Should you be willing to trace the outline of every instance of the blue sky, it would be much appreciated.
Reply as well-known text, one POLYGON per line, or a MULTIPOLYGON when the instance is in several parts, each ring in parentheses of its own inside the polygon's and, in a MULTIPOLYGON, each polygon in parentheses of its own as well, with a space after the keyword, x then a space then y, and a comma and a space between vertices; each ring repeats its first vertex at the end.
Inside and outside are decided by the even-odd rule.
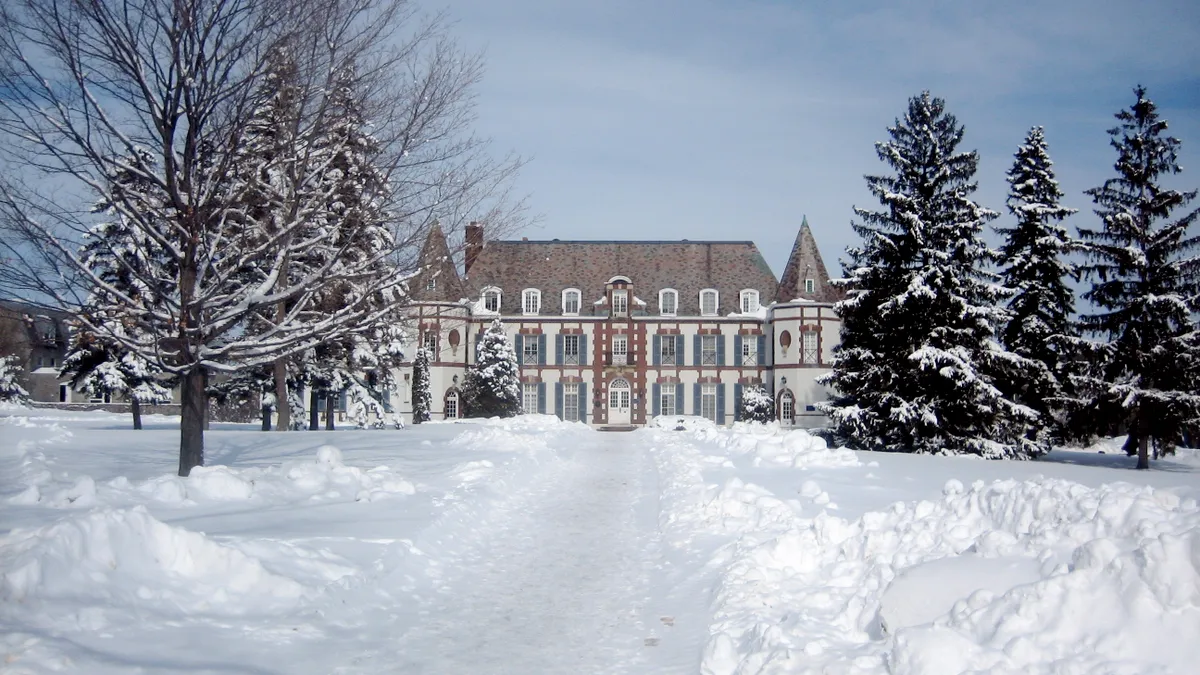
POLYGON ((531 238, 712 239, 754 240, 779 275, 803 216, 807 215, 832 274, 838 275, 843 249, 854 241, 852 206, 875 207, 862 175, 886 170, 873 151, 912 95, 928 88, 967 129, 962 148, 981 151, 978 200, 1006 219, 1004 174, 1030 125, 1044 125, 1067 205, 1082 209, 1070 222, 1078 226, 1095 219, 1083 191, 1110 177, 1115 156, 1105 131, 1114 124, 1113 113, 1133 103, 1132 86, 1142 82, 1184 145, 1177 188, 1200 187, 1200 3, 1190 0, 1025 2, 916 1, 887 3, 748 0, 607 0, 601 3, 557 0, 440 0, 458 23, 453 31, 464 48, 486 52, 487 72, 479 90, 479 132, 493 138, 498 150, 511 149, 532 159, 518 183, 542 221, 521 234, 531 238))

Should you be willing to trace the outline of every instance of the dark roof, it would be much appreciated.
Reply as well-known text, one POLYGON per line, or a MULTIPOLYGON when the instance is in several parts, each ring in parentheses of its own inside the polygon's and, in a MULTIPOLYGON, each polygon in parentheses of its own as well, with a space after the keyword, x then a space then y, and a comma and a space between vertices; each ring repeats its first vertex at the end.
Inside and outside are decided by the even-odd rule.
POLYGON ((455 264, 444 234, 439 224, 435 222, 430 229, 419 257, 421 268, 416 276, 408 283, 412 297, 419 301, 435 301, 456 302, 464 297, 465 293, 455 264), (430 280, 434 281, 434 288, 428 288, 430 280))
MULTIPOLYGON (((747 241, 520 241, 487 241, 464 284, 471 297, 477 299, 484 288, 494 286, 502 290, 501 314, 520 314, 521 290, 534 287, 542 292, 542 315, 561 314, 561 290, 578 287, 582 293, 581 315, 591 315, 596 300, 604 296, 606 283, 616 275, 628 277, 632 281, 633 295, 646 303, 645 310, 651 314, 659 314, 659 291, 668 287, 679 291, 679 316, 699 316, 699 291, 713 287, 719 291, 719 316, 738 311, 739 293, 745 289, 759 290, 760 304, 769 304, 776 295, 777 280, 754 243, 747 241)), ((631 305, 633 311, 643 308, 631 305)))
POLYGON ((786 302, 796 299, 802 299, 825 303, 832 303, 844 299, 845 293, 843 289, 831 285, 829 275, 810 227, 805 216, 787 263, 775 299, 779 302, 786 302), (804 279, 813 279, 815 288, 813 293, 806 292, 804 279))

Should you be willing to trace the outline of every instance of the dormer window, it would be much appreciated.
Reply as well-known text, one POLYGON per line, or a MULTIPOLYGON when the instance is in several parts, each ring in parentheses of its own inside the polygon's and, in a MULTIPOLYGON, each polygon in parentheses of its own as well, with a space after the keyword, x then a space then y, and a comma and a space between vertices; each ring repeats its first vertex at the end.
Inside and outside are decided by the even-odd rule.
POLYGON ((740 300, 741 312, 744 314, 750 314, 756 312, 759 308, 759 294, 757 290, 747 289, 740 292, 740 300))
POLYGON ((437 284, 436 277, 430 277, 426 283, 426 290, 431 291, 436 290, 437 284))
POLYGON ((677 314, 678 300, 678 293, 673 289, 663 289, 659 295, 659 302, 660 314, 666 316, 673 316, 677 314))
POLYGON ((613 300, 613 316, 623 316, 628 314, 628 292, 624 290, 615 290, 612 292, 613 300))
POLYGON ((702 316, 717 316, 719 305, 718 291, 711 289, 705 289, 700 292, 700 308, 702 316))
POLYGON ((540 312, 541 291, 537 289, 524 289, 522 296, 522 310, 524 315, 538 315, 540 312))
POLYGON ((562 294, 562 311, 564 315, 578 315, 580 311, 581 297, 581 292, 577 289, 565 289, 562 294))
POLYGON ((501 305, 501 291, 497 288, 488 288, 483 291, 482 298, 484 309, 485 311, 498 313, 501 305))
POLYGON ((807 278, 809 279, 805 279, 804 285, 806 294, 815 294, 815 279, 807 278))

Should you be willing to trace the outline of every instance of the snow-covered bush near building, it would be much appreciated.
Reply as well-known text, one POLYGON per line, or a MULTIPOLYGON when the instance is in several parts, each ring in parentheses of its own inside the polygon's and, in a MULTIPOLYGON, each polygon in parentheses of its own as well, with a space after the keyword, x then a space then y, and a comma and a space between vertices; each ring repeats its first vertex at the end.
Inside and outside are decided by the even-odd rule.
POLYGON ((775 412, 774 401, 770 393, 762 385, 747 386, 743 391, 741 405, 741 419, 750 422, 770 423, 775 420, 775 412))
POLYGON ((21 403, 27 400, 29 394, 20 384, 18 380, 21 373, 19 359, 16 355, 0 356, 0 403, 21 403))

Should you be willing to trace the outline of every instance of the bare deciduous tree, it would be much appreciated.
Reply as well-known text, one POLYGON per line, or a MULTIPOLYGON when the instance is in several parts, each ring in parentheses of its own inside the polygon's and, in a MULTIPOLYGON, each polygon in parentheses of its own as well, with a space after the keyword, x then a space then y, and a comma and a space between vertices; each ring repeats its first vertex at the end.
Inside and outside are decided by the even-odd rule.
POLYGON ((524 205, 508 197, 519 159, 489 157, 486 142, 472 135, 474 85, 480 76, 482 61, 455 48, 441 16, 425 18, 406 0, 18 0, 0 7, 0 107, 0 227, 4 228, 0 288, 50 299, 75 310, 84 329, 112 340, 181 379, 182 386, 180 475, 203 463, 205 383, 210 374, 259 366, 374 327, 407 300, 401 279, 414 270, 421 230, 435 218, 454 233, 469 220, 488 220, 493 231, 516 227, 524 205), (364 231, 330 225, 327 161, 318 141, 333 122, 329 94, 346 71, 355 73, 354 90, 381 146, 374 160, 388 181, 379 212, 387 214, 391 244, 364 257, 355 242, 364 231), (270 226, 252 210, 243 151, 247 128, 261 102, 271 63, 283 51, 294 64, 288 83, 295 95, 280 150, 253 170, 270 176, 270 226), (140 256, 113 256, 161 261, 129 272, 139 292, 110 283, 78 254, 95 222, 92 206, 99 200, 137 234, 140 256), (139 190, 123 189, 117 175, 136 176, 139 190), (340 289, 335 307, 327 301, 331 287, 340 289))

